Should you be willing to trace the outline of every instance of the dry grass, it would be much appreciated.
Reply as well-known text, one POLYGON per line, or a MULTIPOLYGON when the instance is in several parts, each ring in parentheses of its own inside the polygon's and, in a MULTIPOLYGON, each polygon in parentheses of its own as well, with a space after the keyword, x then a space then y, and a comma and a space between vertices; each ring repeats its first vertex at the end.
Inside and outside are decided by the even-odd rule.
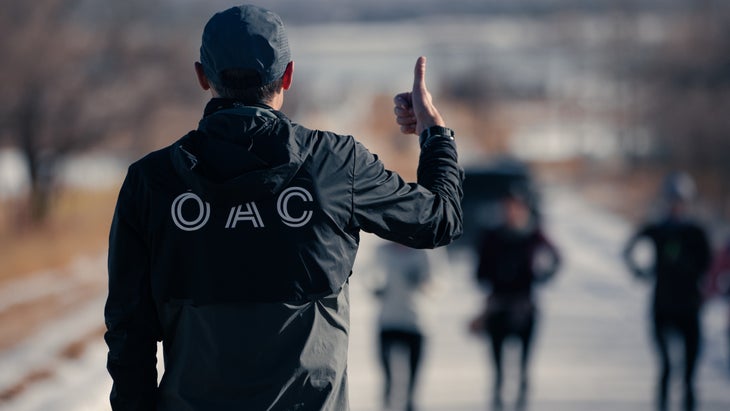
MULTIPOLYGON (((0 287, 18 278, 30 276, 48 269, 53 269, 53 275, 64 276, 70 274, 66 268, 79 256, 103 253, 107 246, 107 237, 118 190, 98 191, 73 191, 69 190, 59 194, 55 199, 50 215, 43 224, 30 224, 24 216, 26 212, 20 201, 0 203, 0 287)), ((103 291, 105 275, 101 275, 98 280, 80 282, 76 287, 61 294, 49 294, 13 305, 0 312, 0 351, 15 346, 31 335, 45 324, 69 313, 103 291)), ((30 386, 53 377, 56 372, 50 368, 28 369, 25 375, 18 375, 16 383, 0 392, 0 406, 24 391, 30 386)), ((89 342, 99 339, 105 328, 102 324, 61 349, 57 354, 60 359, 75 359, 82 355, 89 342)))
POLYGON ((47 221, 41 224, 29 224, 25 218, 22 204, 8 202, 0 203, 0 275, 0 286, 12 279, 45 269, 63 267, 79 256, 104 252, 107 246, 108 233, 117 194, 117 190, 99 191, 76 191, 65 191, 56 198, 47 221))

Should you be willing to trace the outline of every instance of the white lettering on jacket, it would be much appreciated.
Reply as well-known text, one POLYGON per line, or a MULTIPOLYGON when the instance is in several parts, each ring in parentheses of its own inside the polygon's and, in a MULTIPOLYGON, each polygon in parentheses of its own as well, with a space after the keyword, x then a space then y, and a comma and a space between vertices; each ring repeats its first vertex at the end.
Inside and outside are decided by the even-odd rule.
POLYGON ((202 201, 200 197, 193 193, 188 192, 180 195, 173 201, 171 209, 172 218, 177 227, 185 231, 194 231, 199 229, 205 225, 208 221, 210 216, 210 204, 202 201), (195 201, 198 207, 198 216, 192 220, 186 220, 182 213, 182 208, 184 203, 191 199, 195 201))
MULTIPOLYGON (((195 231, 205 226, 210 219, 211 209, 210 203, 204 201, 197 195, 191 192, 187 192, 176 197, 172 204, 171 211, 172 220, 177 227, 185 231, 195 231), (186 219, 182 212, 183 206, 188 200, 193 200, 197 210, 197 216, 191 220, 186 219)), ((300 187, 289 187, 279 195, 276 205, 276 210, 282 222, 289 227, 296 228, 302 227, 311 221, 314 212, 306 209, 298 215, 292 215, 290 201, 295 198, 307 203, 313 202, 313 195, 305 189, 300 187)), ((225 226, 226 229, 235 229, 240 221, 249 221, 255 229, 265 227, 264 222, 259 212, 258 206, 253 202, 231 207, 225 226)))
POLYGON ((259 228, 265 226, 262 220, 257 207, 255 203, 251 202, 245 204, 246 210, 242 211, 242 204, 231 208, 225 228, 235 228, 238 221, 251 221, 254 228, 259 228))
POLYGON ((291 216, 288 209, 288 203, 291 198, 298 197, 307 202, 312 202, 314 197, 306 190, 300 187, 290 187, 283 191, 280 195, 277 202, 277 212, 281 217, 283 223, 291 227, 301 227, 307 224, 310 220, 313 214, 312 210, 305 211, 298 217, 291 216))

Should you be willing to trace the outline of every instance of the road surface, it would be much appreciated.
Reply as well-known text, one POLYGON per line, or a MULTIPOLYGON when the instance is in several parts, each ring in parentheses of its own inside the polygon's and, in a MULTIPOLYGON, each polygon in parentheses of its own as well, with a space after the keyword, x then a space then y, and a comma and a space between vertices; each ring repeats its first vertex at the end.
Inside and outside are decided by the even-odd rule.
MULTIPOLYGON (((553 189, 546 196, 546 230, 563 253, 564 265, 557 277, 540 291, 541 315, 532 370, 529 411, 643 411, 652 409, 656 364, 647 329, 648 287, 630 277, 621 264, 620 248, 632 229, 624 220, 589 205, 568 189, 553 189)), ((106 348, 96 331, 102 324, 103 291, 61 317, 34 332, 20 344, 0 352, 0 411, 101 411, 109 409, 107 398, 111 382, 104 368, 106 348), (79 353, 70 355, 67 348, 84 335, 94 336, 79 353)), ((491 377, 485 341, 468 333, 465 324, 480 309, 482 298, 472 282, 473 258, 467 254, 457 254, 441 267, 437 281, 430 291, 426 312, 429 330, 422 377, 417 396, 421 411, 488 411, 491 377)), ((376 360, 375 329, 375 302, 367 288, 367 262, 378 239, 366 235, 352 281, 351 337, 349 375, 352 411, 380 411, 380 374, 376 360)), ((708 305, 704 311, 705 344, 698 372, 698 393, 701 411, 730 411, 730 377, 726 370, 725 305, 718 301, 708 305)), ((104 258, 96 258, 77 265, 75 278, 105 280, 104 258)), ((0 312, 33 297, 38 291, 30 292, 25 298, 20 291, 34 284, 17 284, 12 291, 0 290, 0 312)), ((505 399, 508 406, 514 390, 515 372, 507 369, 505 399)), ((65 285, 43 282, 53 288, 47 292, 67 293, 65 285)), ((673 398, 678 404, 681 394, 679 381, 675 381, 673 398)), ((507 361, 518 359, 514 350, 508 353, 507 361)))

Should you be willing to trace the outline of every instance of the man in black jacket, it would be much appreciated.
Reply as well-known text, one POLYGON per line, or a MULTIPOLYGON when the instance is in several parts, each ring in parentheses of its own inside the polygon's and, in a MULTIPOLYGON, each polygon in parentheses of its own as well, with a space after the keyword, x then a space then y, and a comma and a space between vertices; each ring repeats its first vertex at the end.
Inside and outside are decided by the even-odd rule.
POLYGON ((204 28, 200 59, 194 66, 201 86, 213 94, 198 128, 168 147, 150 154, 131 165, 120 192, 110 235, 109 264, 109 295, 105 309, 108 368, 114 382, 111 398, 113 410, 348 410, 346 365, 349 323, 348 281, 362 230, 412 247, 429 248, 448 244, 461 234, 462 172, 458 165, 453 133, 445 125, 424 83, 425 57, 417 60, 413 90, 395 97, 396 120, 403 132, 419 134, 421 147, 417 183, 406 183, 352 137, 307 128, 292 122, 279 110, 291 84, 294 66, 282 22, 275 13, 253 6, 240 6, 215 14, 204 28), (156 341, 163 343, 165 371, 158 387, 156 368, 156 341))

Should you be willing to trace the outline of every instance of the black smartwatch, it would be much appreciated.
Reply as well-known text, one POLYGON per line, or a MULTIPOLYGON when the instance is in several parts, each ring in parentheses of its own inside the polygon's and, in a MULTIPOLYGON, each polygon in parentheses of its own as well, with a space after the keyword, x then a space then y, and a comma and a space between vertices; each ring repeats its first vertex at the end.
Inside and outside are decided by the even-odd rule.
POLYGON ((419 137, 419 141, 422 148, 425 143, 429 140, 434 136, 446 136, 453 140, 454 140, 454 132, 449 128, 441 126, 431 126, 423 131, 419 137))

